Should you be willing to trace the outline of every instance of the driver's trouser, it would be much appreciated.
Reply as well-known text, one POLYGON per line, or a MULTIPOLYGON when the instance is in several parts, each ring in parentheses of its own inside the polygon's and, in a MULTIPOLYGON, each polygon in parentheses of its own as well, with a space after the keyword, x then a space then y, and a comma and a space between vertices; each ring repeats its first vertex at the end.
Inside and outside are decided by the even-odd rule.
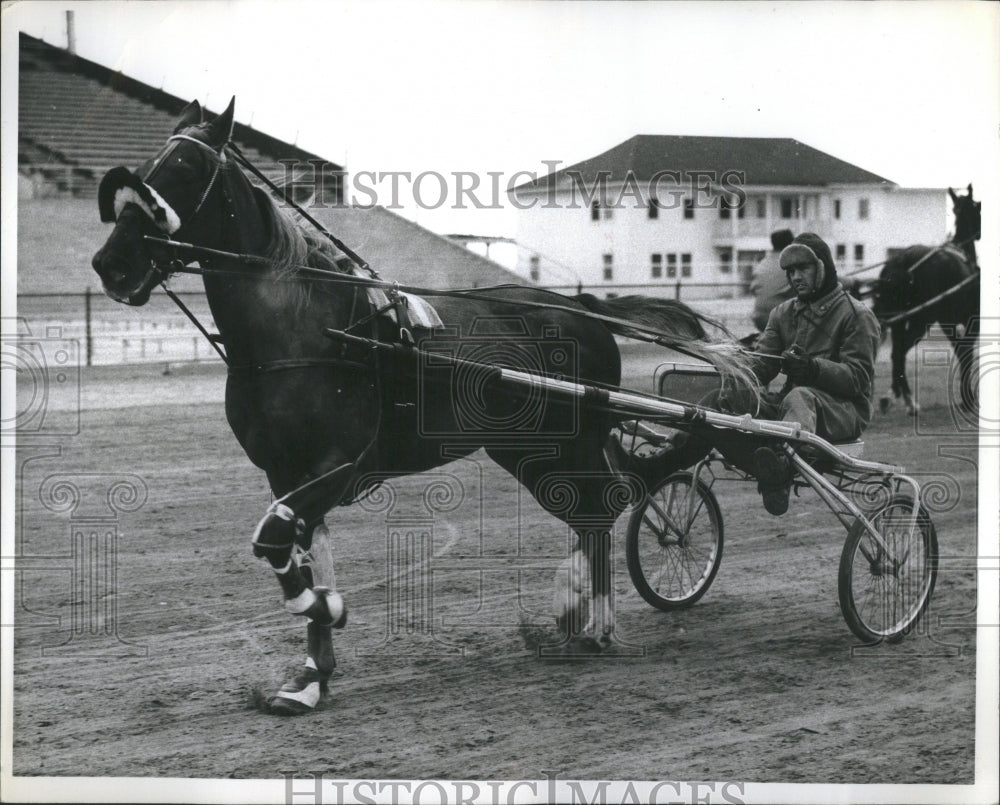
MULTIPOLYGON (((700 402, 701 406, 736 414, 753 413, 755 418, 798 423, 804 429, 832 442, 843 442, 859 438, 868 419, 861 416, 855 404, 811 387, 797 386, 783 395, 766 393, 762 396, 759 407, 754 406, 749 398, 727 399, 715 391, 700 402)), ((693 466, 715 448, 734 466, 751 475, 755 474, 754 451, 763 446, 774 447, 774 438, 730 429, 699 424, 691 427, 688 438, 675 440, 675 448, 658 459, 663 464, 658 467, 657 474, 663 477, 672 472, 693 466)))

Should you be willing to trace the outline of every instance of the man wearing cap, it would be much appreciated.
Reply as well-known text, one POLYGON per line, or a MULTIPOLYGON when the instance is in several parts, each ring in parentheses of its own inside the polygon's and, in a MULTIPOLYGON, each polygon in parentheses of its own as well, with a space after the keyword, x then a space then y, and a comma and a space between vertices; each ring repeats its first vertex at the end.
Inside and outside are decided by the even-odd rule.
MULTIPOLYGON (((869 424, 873 410, 873 385, 875 357, 880 337, 879 323, 867 307, 849 295, 840 284, 829 247, 816 233, 801 233, 782 251, 778 262, 796 296, 774 307, 757 345, 755 373, 764 386, 783 371, 788 379, 778 394, 764 393, 759 409, 754 410, 749 400, 728 399, 717 392, 702 401, 702 405, 735 413, 751 412, 758 418, 793 422, 833 443, 857 438, 869 424)), ((766 511, 777 516, 787 511, 792 472, 786 456, 771 449, 766 439, 743 432, 694 426, 690 433, 673 439, 670 449, 654 457, 630 461, 624 468, 635 471, 645 479, 662 478, 673 471, 693 465, 715 447, 733 464, 756 476, 766 511)))
POLYGON ((793 242, 794 234, 789 228, 773 231, 770 237, 773 251, 767 254, 754 268, 749 290, 754 297, 754 306, 751 319, 757 331, 763 331, 767 323, 770 313, 778 304, 794 295, 779 264, 780 252, 793 242))
MULTIPOLYGON (((755 350, 763 355, 774 355, 775 359, 762 358, 757 377, 765 384, 783 370, 787 379, 780 393, 776 417, 768 410, 759 416, 798 422, 803 428, 833 442, 857 439, 870 422, 873 411, 874 367, 881 329, 872 311, 845 291, 838 279, 829 246, 815 233, 802 233, 781 251, 779 263, 797 297, 782 303, 772 311, 755 350)), ((785 457, 762 445, 754 451, 755 472, 767 511, 780 515, 787 510, 791 473, 785 457)))

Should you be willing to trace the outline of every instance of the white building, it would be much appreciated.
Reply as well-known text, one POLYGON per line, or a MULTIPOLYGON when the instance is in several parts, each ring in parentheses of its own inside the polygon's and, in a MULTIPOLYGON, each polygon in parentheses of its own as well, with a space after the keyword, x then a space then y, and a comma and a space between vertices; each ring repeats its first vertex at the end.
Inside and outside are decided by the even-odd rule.
POLYGON ((946 239, 947 195, 945 189, 905 189, 888 180, 791 139, 638 135, 602 154, 513 189, 510 202, 518 207, 518 273, 545 288, 580 288, 602 296, 637 292, 693 298, 733 297, 744 293, 752 268, 770 248, 770 233, 779 229, 816 232, 829 243, 841 273, 872 265, 871 276, 893 251, 915 243, 939 243, 946 239))

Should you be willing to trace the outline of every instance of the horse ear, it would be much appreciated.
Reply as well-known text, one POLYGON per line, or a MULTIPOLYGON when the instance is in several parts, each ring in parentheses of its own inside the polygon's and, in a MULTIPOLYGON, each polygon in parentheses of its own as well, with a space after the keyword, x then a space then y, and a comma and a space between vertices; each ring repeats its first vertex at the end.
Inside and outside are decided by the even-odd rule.
POLYGON ((971 182, 968 186, 968 196, 970 200, 972 200, 973 194, 973 186, 971 182))
POLYGON ((955 193, 953 189, 949 187, 948 189, 949 195, 953 202, 957 204, 958 200, 958 198, 955 193))
POLYGON ((209 145, 219 150, 230 141, 234 125, 235 96, 233 96, 226 110, 210 123, 207 132, 209 145))
POLYGON ((185 106, 181 113, 173 132, 175 134, 188 127, 202 123, 203 119, 203 111, 201 105, 196 99, 185 106))

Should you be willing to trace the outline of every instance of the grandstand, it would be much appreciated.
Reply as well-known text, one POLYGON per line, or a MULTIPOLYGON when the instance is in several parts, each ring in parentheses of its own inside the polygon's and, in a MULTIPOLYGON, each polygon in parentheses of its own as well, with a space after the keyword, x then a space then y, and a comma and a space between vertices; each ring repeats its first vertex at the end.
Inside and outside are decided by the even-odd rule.
MULTIPOLYGON (((99 284, 88 263, 110 230, 97 219, 96 186, 109 167, 123 165, 135 169, 156 153, 173 130, 178 113, 189 102, 23 33, 20 34, 18 152, 19 179, 18 254, 18 294, 54 292, 80 293, 99 284)), ((238 122, 232 137, 249 159, 270 178, 285 178, 283 159, 322 166, 324 197, 315 200, 312 213, 386 278, 405 284, 437 288, 479 286, 509 282, 524 284, 523 280, 505 268, 380 206, 365 210, 344 205, 344 169, 330 161, 238 122)), ((181 289, 198 288, 195 278, 182 278, 181 289)))
MULTIPOLYGON (((157 152, 173 130, 178 115, 188 102, 21 32, 19 60, 19 173, 34 180, 35 193, 21 191, 23 195, 50 195, 54 193, 87 198, 96 198, 96 185, 107 170, 121 164, 134 169, 157 152)), ((233 138, 242 151, 272 179, 283 178, 285 169, 279 160, 295 160, 300 163, 324 164, 327 203, 343 202, 342 167, 237 122, 233 138)))

